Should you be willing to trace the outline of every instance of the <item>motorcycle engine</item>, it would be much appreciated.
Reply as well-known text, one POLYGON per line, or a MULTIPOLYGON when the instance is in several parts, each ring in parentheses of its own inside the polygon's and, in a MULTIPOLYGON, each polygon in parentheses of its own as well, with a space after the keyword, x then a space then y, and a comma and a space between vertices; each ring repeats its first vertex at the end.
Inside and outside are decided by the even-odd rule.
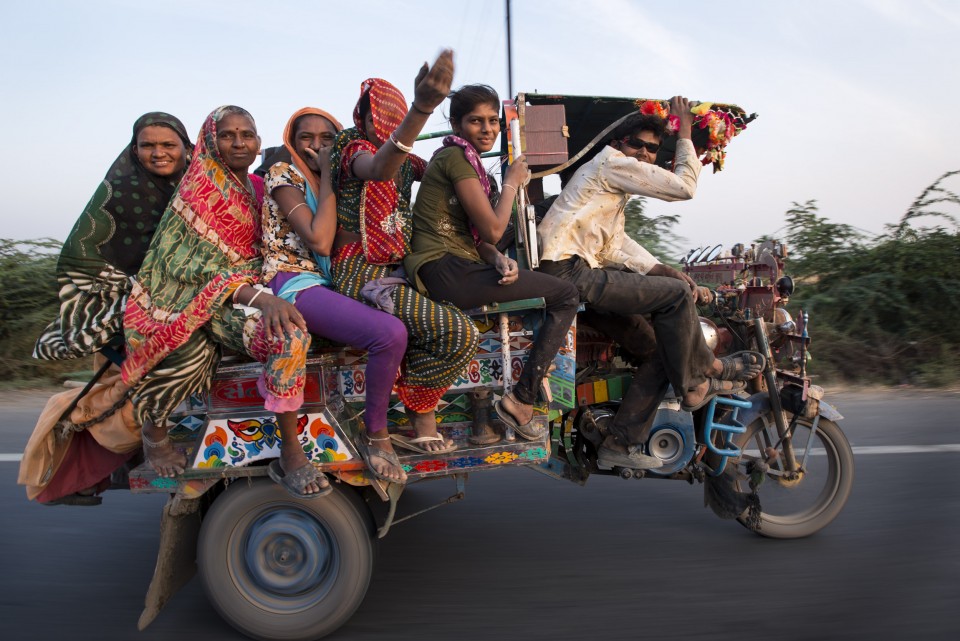
MULTIPOLYGON (((658 476, 668 476, 684 468, 692 458, 695 452, 695 437, 692 414, 681 411, 679 401, 675 398, 668 397, 660 404, 645 448, 648 454, 659 458, 662 462, 662 467, 648 470, 647 474, 658 476)), ((598 407, 592 407, 582 413, 578 425, 579 433, 595 447, 599 447, 608 434, 618 408, 619 403, 611 403, 598 407)))

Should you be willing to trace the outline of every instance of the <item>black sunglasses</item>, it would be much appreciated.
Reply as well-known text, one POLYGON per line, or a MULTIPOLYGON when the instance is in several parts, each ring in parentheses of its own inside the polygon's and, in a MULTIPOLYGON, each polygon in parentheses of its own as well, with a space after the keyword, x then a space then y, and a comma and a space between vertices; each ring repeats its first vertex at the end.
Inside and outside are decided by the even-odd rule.
POLYGON ((644 141, 627 137, 622 139, 621 142, 639 150, 644 149, 651 153, 657 153, 660 147, 659 143, 646 142, 644 141))

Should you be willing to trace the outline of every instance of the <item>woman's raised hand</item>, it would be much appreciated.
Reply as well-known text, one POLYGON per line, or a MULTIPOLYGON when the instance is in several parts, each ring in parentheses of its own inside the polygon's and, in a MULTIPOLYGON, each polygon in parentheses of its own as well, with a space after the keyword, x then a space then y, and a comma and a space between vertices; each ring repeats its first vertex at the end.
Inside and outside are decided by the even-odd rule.
POLYGON ((443 49, 431 68, 424 62, 415 80, 414 103, 416 110, 426 113, 432 112, 448 96, 452 84, 454 71, 453 50, 449 49, 443 49))

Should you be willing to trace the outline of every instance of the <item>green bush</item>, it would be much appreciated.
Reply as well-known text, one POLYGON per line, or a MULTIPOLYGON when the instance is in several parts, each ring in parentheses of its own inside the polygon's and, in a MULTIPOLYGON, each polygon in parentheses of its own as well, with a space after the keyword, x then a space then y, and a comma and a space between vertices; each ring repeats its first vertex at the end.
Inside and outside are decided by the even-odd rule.
POLYGON ((59 361, 45 361, 32 358, 33 345, 45 326, 56 317, 59 311, 55 270, 61 242, 50 239, 20 241, 0 238, 0 277, 4 284, 0 291, 0 380, 7 383, 61 380, 69 373, 91 369, 90 359, 59 361))

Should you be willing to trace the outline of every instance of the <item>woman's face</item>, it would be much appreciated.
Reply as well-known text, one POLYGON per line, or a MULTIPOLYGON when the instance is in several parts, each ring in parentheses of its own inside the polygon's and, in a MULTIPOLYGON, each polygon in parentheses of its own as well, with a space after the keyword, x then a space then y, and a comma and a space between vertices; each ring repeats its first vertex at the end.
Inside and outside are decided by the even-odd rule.
POLYGON ((260 140, 257 134, 255 124, 251 118, 242 114, 232 113, 223 117, 217 124, 217 135, 216 142, 218 151, 225 164, 232 170, 239 173, 246 173, 257 157, 260 145, 260 140))
POLYGON ((173 130, 168 127, 160 125, 149 125, 141 129, 137 135, 135 143, 135 152, 140 163, 149 173, 159 177, 166 177, 176 174, 184 169, 186 162, 186 150, 182 140, 173 130))
POLYGON ((373 118, 372 111, 369 111, 364 118, 364 127, 367 140, 374 144, 375 146, 379 147, 381 143, 378 140, 373 118))
POLYGON ((490 104, 477 104, 472 111, 463 116, 458 122, 452 123, 452 127, 455 133, 472 144, 479 152, 483 153, 491 150, 500 132, 499 110, 490 104))
POLYGON ((323 117, 316 115, 306 115, 298 119, 296 129, 294 133, 294 147, 300 157, 304 159, 308 167, 312 170, 319 173, 321 169, 318 164, 315 155, 322 148, 332 147, 336 138, 336 129, 330 121, 323 117), (312 150, 315 154, 308 153, 307 149, 312 150))

